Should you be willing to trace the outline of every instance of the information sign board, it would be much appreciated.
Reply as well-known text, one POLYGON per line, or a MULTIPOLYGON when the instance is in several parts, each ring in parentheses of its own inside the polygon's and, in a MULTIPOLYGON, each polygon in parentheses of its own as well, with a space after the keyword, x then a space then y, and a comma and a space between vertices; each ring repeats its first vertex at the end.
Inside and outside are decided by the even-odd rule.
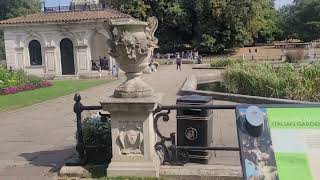
POLYGON ((260 135, 256 136, 247 128, 256 128, 254 127, 245 125, 252 123, 252 119, 248 120, 246 114, 251 113, 248 110, 249 107, 237 107, 237 122, 240 151, 242 168, 243 168, 244 179, 262 179, 299 180, 316 180, 320 178, 320 107, 307 107, 299 106, 295 107, 277 106, 265 106, 260 106, 257 111, 261 111, 264 115, 263 129, 260 135))

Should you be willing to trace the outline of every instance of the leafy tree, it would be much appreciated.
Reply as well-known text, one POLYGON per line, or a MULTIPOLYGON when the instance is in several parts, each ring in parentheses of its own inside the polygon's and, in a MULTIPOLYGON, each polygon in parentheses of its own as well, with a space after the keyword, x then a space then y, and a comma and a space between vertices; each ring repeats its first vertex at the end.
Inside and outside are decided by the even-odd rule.
POLYGON ((22 16, 39 12, 41 8, 41 1, 39 0, 0 0, 0 7, 1 5, 0 12, 0 20, 11 18, 15 17, 22 16))
POLYGON ((293 7, 292 5, 288 5, 283 7, 278 11, 278 20, 277 22, 279 30, 276 39, 279 40, 293 39, 297 38, 297 34, 296 36, 293 26, 292 28, 293 23, 292 21, 293 7))
MULTIPOLYGON (((15 17, 22 16, 39 12, 41 8, 41 1, 39 0, 0 0, 0 20, 3 20, 15 17)), ((3 36, 3 32, 1 30, 0 33, 0 59, 5 59, 4 42, 3 36)))
POLYGON ((281 30, 281 38, 284 39, 292 38, 296 38, 300 39, 304 41, 310 41, 315 40, 320 38, 320 33, 319 35, 320 29, 320 0, 296 0, 293 5, 286 6, 281 9, 279 14, 279 26, 281 30))
POLYGON ((122 12, 129 14, 134 17, 140 19, 145 19, 147 16, 149 9, 150 11, 150 6, 147 4, 146 4, 144 0, 100 0, 100 3, 105 4, 107 4, 112 7, 122 12))
POLYGON ((230 0, 159 0, 155 1, 147 0, 122 0, 101 0, 106 2, 114 8, 126 13, 130 14, 134 17, 144 20, 149 16, 156 16, 159 21, 159 28, 157 32, 159 39, 160 51, 176 51, 188 48, 195 48, 201 51, 210 53, 221 52, 227 48, 232 48, 255 42, 263 42, 272 40, 276 30, 276 12, 274 8, 274 0, 236 0, 238 1, 230 0))
POLYGON ((193 6, 195 14, 192 16, 197 19, 194 24, 196 33, 194 44, 194 47, 196 47, 202 51, 211 53, 214 52, 221 52, 227 48, 232 48, 241 46, 255 42, 263 42, 271 40, 276 29, 276 23, 273 21, 276 19, 274 7, 268 0, 255 0, 257 1, 241 0, 236 1, 230 0, 197 0, 193 6))
POLYGON ((273 1, 259 0, 261 1, 256 1, 254 4, 255 12, 254 10, 255 15, 253 17, 252 24, 254 25, 254 29, 252 31, 253 38, 254 42, 265 42, 272 41, 274 40, 274 36, 278 33, 277 20, 277 12, 275 9, 274 5, 274 1, 273 1))
POLYGON ((294 17, 293 21, 295 28, 297 34, 300 39, 306 41, 311 41, 320 38, 320 1, 316 0, 301 0, 296 2, 296 5, 294 13, 293 12, 294 17))

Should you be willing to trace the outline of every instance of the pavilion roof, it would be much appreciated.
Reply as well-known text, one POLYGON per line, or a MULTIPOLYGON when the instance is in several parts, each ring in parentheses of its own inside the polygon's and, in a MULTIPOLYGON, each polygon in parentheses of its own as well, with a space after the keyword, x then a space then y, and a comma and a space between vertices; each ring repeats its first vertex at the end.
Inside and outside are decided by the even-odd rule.
POLYGON ((28 24, 49 23, 67 23, 88 22, 95 22, 104 21, 110 19, 128 18, 132 18, 130 15, 126 14, 113 10, 109 9, 104 9, 106 10, 102 10, 80 11, 59 12, 45 13, 41 13, 24 16, 9 19, 1 21, 0 22, 0 26, 12 25, 17 24, 28 24))

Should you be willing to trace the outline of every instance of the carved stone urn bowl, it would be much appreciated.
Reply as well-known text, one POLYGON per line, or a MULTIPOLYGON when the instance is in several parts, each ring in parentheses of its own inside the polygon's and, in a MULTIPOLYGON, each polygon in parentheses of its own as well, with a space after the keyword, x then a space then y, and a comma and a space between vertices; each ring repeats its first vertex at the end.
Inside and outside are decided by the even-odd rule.
POLYGON ((142 74, 144 69, 147 68, 150 59, 155 46, 157 44, 157 40, 154 36, 154 32, 156 28, 157 24, 157 19, 149 19, 148 22, 144 22, 135 20, 117 20, 109 21, 110 33, 112 35, 111 42, 111 56, 115 58, 121 70, 125 72, 127 79, 124 83, 117 87, 114 93, 114 97, 119 98, 132 98, 147 97, 153 95, 153 89, 140 78, 142 74))

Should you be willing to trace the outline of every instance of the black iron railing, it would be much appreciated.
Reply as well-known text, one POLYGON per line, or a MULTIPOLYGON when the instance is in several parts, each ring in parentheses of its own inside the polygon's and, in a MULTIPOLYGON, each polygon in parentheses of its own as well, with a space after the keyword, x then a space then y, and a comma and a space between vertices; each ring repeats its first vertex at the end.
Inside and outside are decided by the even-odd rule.
MULTIPOLYGON (((75 113, 76 113, 77 127, 76 136, 77 140, 76 149, 78 153, 80 160, 82 160, 83 163, 85 163, 87 159, 85 151, 86 151, 86 148, 90 148, 89 146, 85 145, 84 140, 83 132, 82 127, 82 117, 81 115, 83 111, 88 110, 86 111, 98 110, 102 110, 102 106, 86 106, 82 105, 81 101, 81 97, 79 93, 75 94, 74 99, 75 103, 73 108, 75 113)), ((110 117, 110 114, 104 114, 100 112, 101 120, 103 122, 107 122, 110 117)))
MULTIPOLYGON (((176 166, 181 166, 189 162, 189 155, 188 151, 199 150, 199 151, 203 150, 222 151, 240 151, 240 147, 207 147, 185 146, 178 146, 176 143, 176 132, 171 133, 169 137, 164 136, 160 131, 158 127, 158 122, 161 118, 164 122, 168 122, 170 119, 169 115, 172 110, 182 110, 199 109, 204 110, 202 109, 211 110, 237 110, 237 108, 247 107, 251 106, 247 104, 241 105, 237 105, 183 105, 163 106, 159 105, 153 112, 154 118, 153 124, 155 132, 160 139, 161 140, 155 144, 155 149, 161 158, 162 156, 162 164, 168 164, 176 166)), ((261 104, 256 106, 263 108, 307 108, 305 107, 312 108, 319 108, 319 104, 261 104)))
POLYGON ((85 4, 77 5, 71 2, 69 6, 60 6, 50 7, 46 7, 44 3, 43 8, 43 12, 46 13, 63 12, 81 11, 99 10, 109 9, 107 8, 109 8, 107 4, 85 4))
POLYGON ((170 119, 169 115, 172 110, 178 110, 201 109, 228 109, 235 110, 237 106, 235 105, 183 105, 167 106, 163 106, 159 105, 154 112, 154 129, 156 133, 161 140, 155 144, 155 149, 158 154, 162 159, 162 164, 168 164, 176 166, 181 166, 189 162, 189 155, 188 151, 201 150, 227 151, 240 151, 239 147, 207 147, 185 146, 177 146, 176 141, 176 133, 174 132, 170 134, 170 137, 165 137, 160 131, 158 127, 158 122, 161 117, 164 122, 168 122, 170 119))

